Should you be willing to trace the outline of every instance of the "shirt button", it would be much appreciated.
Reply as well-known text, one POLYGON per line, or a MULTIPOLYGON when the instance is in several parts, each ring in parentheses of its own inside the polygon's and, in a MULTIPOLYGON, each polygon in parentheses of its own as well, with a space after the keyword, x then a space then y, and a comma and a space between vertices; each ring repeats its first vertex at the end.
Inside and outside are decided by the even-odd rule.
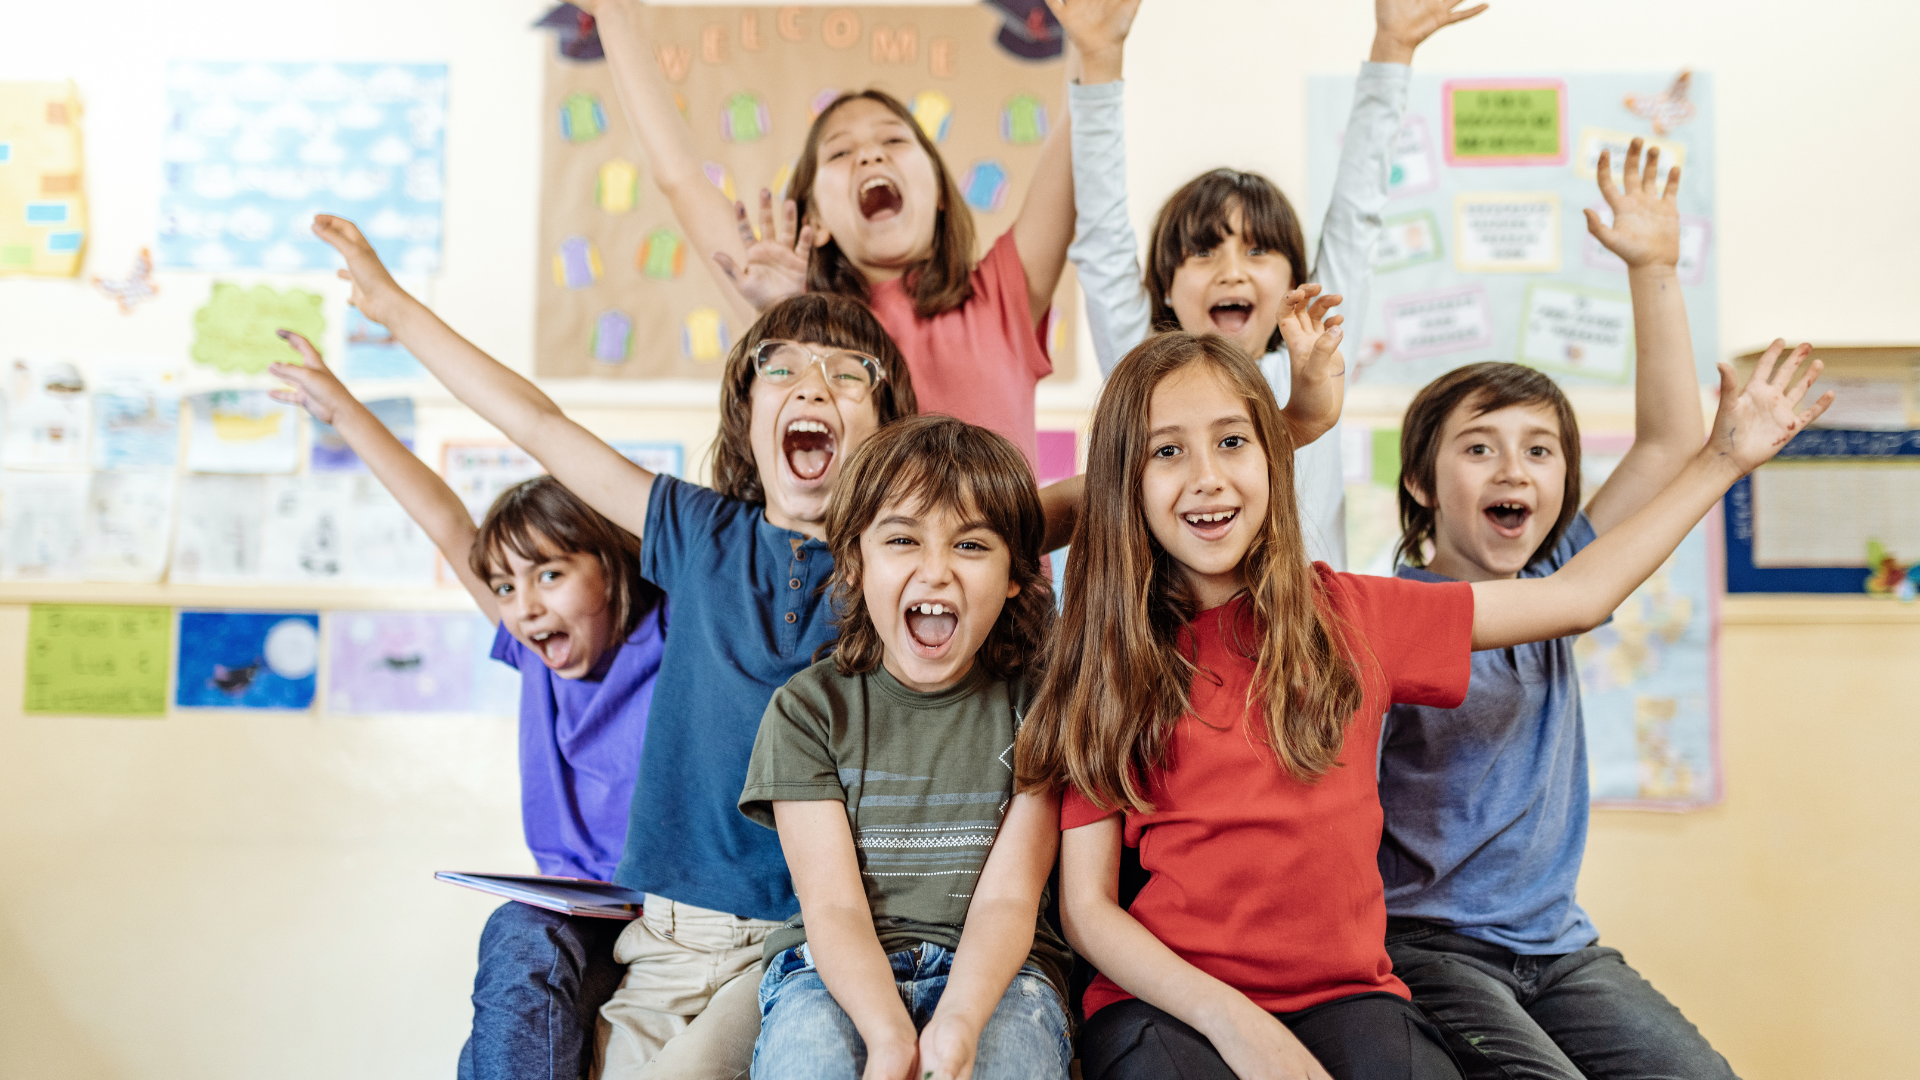
POLYGON ((791 578, 789 582, 790 589, 799 589, 802 583, 800 579, 796 577, 797 578, 791 578))
POLYGON ((797 615, 793 612, 787 612, 785 615, 785 621, 789 624, 794 624, 797 620, 797 615))
POLYGON ((803 550, 795 552, 794 558, 798 561, 805 561, 806 557, 806 552, 803 550))

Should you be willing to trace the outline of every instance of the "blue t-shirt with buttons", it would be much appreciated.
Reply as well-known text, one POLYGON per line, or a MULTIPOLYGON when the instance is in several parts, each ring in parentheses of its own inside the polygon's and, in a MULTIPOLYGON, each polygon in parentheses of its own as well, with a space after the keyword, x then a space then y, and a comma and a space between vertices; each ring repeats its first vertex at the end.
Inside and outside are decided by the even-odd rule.
MULTIPOLYGON (((1389 915, 1426 920, 1524 955, 1558 955, 1584 948, 1597 940, 1597 931, 1574 897, 1588 826, 1588 766, 1573 636, 1471 654, 1471 689, 1455 710, 1396 704, 1387 715, 1380 748, 1379 787, 1384 823, 1379 862, 1389 915)), ((1522 578, 1545 577, 1560 568, 1596 536, 1583 511, 1551 550, 1519 573, 1522 578)), ((1422 569, 1401 568, 1398 577, 1443 583, 1449 579, 1422 569)))
POLYGON ((833 566, 825 543, 768 523, 763 507, 661 474, 652 486, 642 540, 642 574, 668 593, 674 614, 654 692, 617 883, 683 903, 749 918, 784 921, 799 909, 776 833, 756 825, 736 810, 760 722, 775 691, 812 663, 814 652, 835 637, 830 599, 824 594, 833 566))

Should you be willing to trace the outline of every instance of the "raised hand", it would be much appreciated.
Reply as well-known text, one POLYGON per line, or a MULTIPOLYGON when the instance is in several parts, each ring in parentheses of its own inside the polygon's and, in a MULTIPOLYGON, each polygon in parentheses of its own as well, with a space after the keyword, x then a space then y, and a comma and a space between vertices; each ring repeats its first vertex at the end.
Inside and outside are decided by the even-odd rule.
POLYGON ((1780 362, 1785 343, 1777 338, 1762 355, 1744 389, 1736 389, 1735 371, 1727 361, 1718 365, 1721 378, 1720 403, 1704 454, 1732 467, 1742 476, 1772 458, 1798 432, 1824 413, 1835 397, 1829 390, 1806 409, 1795 411, 1822 370, 1823 362, 1815 358, 1800 375, 1800 369, 1812 347, 1802 343, 1780 362))
POLYGON ((283 329, 276 332, 303 358, 299 364, 275 363, 270 365, 269 373, 292 385, 292 389, 274 389, 268 394, 276 400, 301 407, 322 423, 333 424, 336 413, 345 405, 356 400, 324 363, 309 339, 294 331, 283 329))
POLYGON ((1409 63, 1416 48, 1439 29, 1472 18, 1487 10, 1489 4, 1481 3, 1463 10, 1457 10, 1465 0, 1375 0, 1376 32, 1371 58, 1374 62, 1409 63))
POLYGON ((737 265, 728 253, 716 251, 712 257, 732 284, 756 311, 763 311, 775 302, 806 292, 808 267, 814 244, 812 225, 799 228, 796 201, 786 200, 778 218, 774 215, 772 191, 762 188, 760 195, 761 234, 756 238, 744 203, 735 201, 736 223, 745 254, 745 267, 737 265))
POLYGON ((1597 165, 1597 184, 1614 217, 1612 226, 1603 224, 1598 213, 1590 208, 1585 210, 1589 232, 1632 269, 1650 266, 1677 266, 1680 250, 1680 233, 1676 199, 1680 183, 1680 168, 1671 168, 1662 192, 1660 184, 1658 147, 1646 148, 1643 168, 1641 159, 1644 140, 1635 137, 1628 148, 1621 184, 1615 185, 1611 173, 1610 150, 1603 150, 1597 165))
POLYGON ((1081 55, 1083 67, 1083 81, 1089 84, 1111 82, 1120 78, 1123 47, 1141 0, 1046 0, 1047 6, 1081 55))
POLYGON ((1340 294, 1321 294, 1322 285, 1310 283, 1290 292, 1283 300, 1279 329, 1288 350, 1296 386, 1302 381, 1315 382, 1345 373, 1344 357, 1337 349, 1343 333, 1339 329, 1345 316, 1326 314, 1344 300, 1340 294))
POLYGON ((339 277, 352 283, 350 302, 370 320, 390 327, 400 305, 408 299, 408 295, 397 283, 354 223, 346 219, 320 213, 313 218, 312 231, 341 254, 348 267, 337 272, 339 277))

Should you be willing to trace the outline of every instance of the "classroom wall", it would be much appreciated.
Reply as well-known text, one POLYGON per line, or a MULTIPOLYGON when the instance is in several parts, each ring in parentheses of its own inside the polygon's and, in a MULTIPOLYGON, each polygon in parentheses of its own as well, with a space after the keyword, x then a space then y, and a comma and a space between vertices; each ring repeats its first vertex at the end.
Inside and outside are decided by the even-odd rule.
MULTIPOLYGON (((461 594, 3 584, 0 594, 0 1078, 445 1076, 464 1037, 474 944, 490 903, 429 879, 434 868, 530 868, 519 834, 512 722, 503 718, 177 713, 157 722, 21 716, 25 606, 34 599, 461 609, 461 594)), ((1904 978, 1917 947, 1895 929, 1915 890, 1920 794, 1904 775, 1920 747, 1905 704, 1920 638, 1915 610, 1847 600, 1740 600, 1727 603, 1722 655, 1725 803, 1690 815, 1597 812, 1581 892, 1605 936, 1679 1003, 1748 1078, 1877 1077, 1910 1073, 1920 1040, 1908 1026, 1920 999, 1904 978)), ((1477 24, 1446 31, 1420 55, 1423 68, 1480 71, 1695 68, 1715 73, 1719 115, 1720 340, 1731 353, 1782 335, 1831 343, 1920 341, 1920 269, 1907 252, 1920 229, 1920 205, 1901 196, 1920 159, 1895 110, 1920 97, 1920 74, 1905 54, 1920 25, 1912 6, 1837 0, 1812 13, 1785 0, 1500 3, 1477 24)), ((104 0, 85 7, 17 4, 0 39, 0 78, 75 77, 86 103, 93 272, 117 275, 154 230, 163 65, 168 57, 444 60, 452 65, 444 270, 430 298, 449 321, 514 367, 530 368, 540 62, 539 0, 319 0, 295 6, 216 0, 104 0)), ((1166 191, 1198 170, 1223 162, 1261 169, 1303 195, 1306 74, 1351 70, 1370 39, 1371 4, 1267 0, 1146 0, 1129 59, 1134 214, 1141 229, 1166 191)), ((0 353, 183 355, 205 279, 173 274, 154 303, 124 320, 81 286, 46 282, 0 282, 0 353)), ((608 388, 578 384, 551 388, 599 432, 681 438, 695 470, 714 421, 709 387, 608 388)), ((418 387, 423 447, 487 429, 427 387, 418 387)), ((1078 423, 1093 386, 1045 387, 1045 425, 1078 423)), ((1390 420, 1405 395, 1372 389, 1355 395, 1356 420, 1390 420)), ((1581 396, 1582 417, 1621 416, 1622 397, 1581 396)))

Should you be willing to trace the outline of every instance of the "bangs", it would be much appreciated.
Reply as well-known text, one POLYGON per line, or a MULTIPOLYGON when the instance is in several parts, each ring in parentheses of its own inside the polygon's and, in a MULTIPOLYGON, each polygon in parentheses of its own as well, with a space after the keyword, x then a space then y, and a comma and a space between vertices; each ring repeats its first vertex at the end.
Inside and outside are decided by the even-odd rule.
POLYGON ((525 500, 515 500, 497 508, 497 512, 489 515, 475 541, 488 569, 487 577, 507 571, 509 554, 536 563, 559 555, 579 553, 562 546, 558 539, 538 526, 525 500))
POLYGON ((753 326, 742 342, 742 348, 749 352, 763 340, 778 339, 816 343, 840 349, 851 349, 866 353, 882 361, 890 379, 897 378, 899 368, 904 366, 897 347, 885 330, 863 304, 831 302, 824 296, 813 297, 803 294, 788 301, 770 307, 753 326))
POLYGON ((1284 196, 1267 181, 1253 174, 1218 170, 1196 179, 1170 207, 1166 237, 1183 258, 1214 249, 1229 235, 1232 214, 1237 208, 1241 213, 1245 240, 1251 245, 1282 253, 1287 252, 1298 231, 1296 219, 1284 196))

